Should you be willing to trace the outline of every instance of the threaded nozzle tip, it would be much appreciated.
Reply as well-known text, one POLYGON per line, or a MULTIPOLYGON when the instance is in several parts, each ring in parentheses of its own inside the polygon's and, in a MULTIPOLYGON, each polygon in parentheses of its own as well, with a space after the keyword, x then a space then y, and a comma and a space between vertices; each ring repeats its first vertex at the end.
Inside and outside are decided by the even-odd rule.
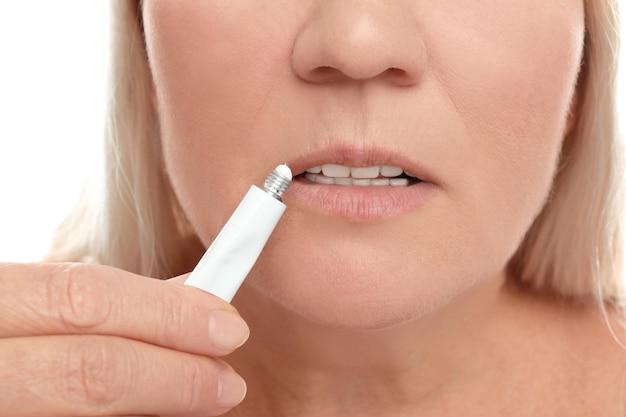
POLYGON ((274 197, 279 200, 281 200, 281 197, 285 190, 288 188, 292 181, 292 175, 291 171, 288 166, 283 164, 284 165, 280 165, 273 170, 264 181, 264 187, 265 191, 269 193, 274 197))

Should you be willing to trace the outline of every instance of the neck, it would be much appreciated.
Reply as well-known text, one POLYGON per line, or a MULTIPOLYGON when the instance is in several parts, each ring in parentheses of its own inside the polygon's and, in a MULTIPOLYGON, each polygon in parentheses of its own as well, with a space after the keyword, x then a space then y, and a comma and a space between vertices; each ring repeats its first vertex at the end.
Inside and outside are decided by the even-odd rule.
POLYGON ((441 405, 448 398, 458 400, 460 392, 468 393, 472 390, 471 398, 476 399, 476 381, 496 383, 498 358, 492 354, 503 350, 503 329, 494 329, 494 318, 501 318, 502 295, 507 292, 503 274, 480 285, 435 312, 391 327, 375 330, 339 329, 311 322, 265 298, 249 287, 242 288, 237 300, 237 307, 251 327, 251 340, 227 360, 248 380, 249 397, 238 410, 246 416, 246 407, 257 410, 250 415, 259 415, 260 409, 273 410, 266 415, 344 415, 347 407, 353 415, 383 415, 392 416, 415 415, 416 410, 426 410, 435 404, 441 405))

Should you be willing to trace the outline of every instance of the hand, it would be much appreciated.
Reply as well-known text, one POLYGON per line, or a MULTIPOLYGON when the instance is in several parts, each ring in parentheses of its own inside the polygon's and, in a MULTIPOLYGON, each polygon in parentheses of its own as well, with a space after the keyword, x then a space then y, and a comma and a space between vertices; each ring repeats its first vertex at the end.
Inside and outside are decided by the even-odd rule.
POLYGON ((73 416, 152 415, 200 416, 223 414, 242 400, 245 394, 245 383, 227 364, 218 358, 231 352, 245 342, 249 333, 246 324, 230 304, 198 289, 182 285, 183 277, 168 281, 150 279, 109 267, 78 264, 0 264, 0 409, 3 416, 73 416))

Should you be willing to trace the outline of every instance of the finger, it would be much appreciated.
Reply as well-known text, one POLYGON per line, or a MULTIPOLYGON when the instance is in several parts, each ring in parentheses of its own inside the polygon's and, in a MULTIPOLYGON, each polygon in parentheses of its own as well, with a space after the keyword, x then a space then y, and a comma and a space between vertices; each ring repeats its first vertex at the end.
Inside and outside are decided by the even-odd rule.
POLYGON ((35 264, 31 265, 3 264, 0 268, 0 337, 16 337, 37 335, 70 334, 93 334, 112 335, 134 339, 178 350, 220 357, 231 352, 245 342, 249 334, 248 327, 231 305, 212 295, 194 288, 143 277, 109 267, 79 264, 35 264))
POLYGON ((24 338, 0 339, 0 407, 2 414, 16 417, 31 416, 89 416, 152 415, 205 416, 222 414, 241 401, 245 395, 245 383, 230 367, 220 360, 175 351, 136 341, 114 337, 94 336, 45 336, 24 338))

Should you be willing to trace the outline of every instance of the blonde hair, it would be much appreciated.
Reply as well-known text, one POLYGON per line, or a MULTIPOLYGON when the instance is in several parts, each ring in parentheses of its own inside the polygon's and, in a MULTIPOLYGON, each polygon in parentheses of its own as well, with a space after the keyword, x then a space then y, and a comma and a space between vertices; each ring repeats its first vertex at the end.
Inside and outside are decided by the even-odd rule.
MULTIPOLYGON (((599 300, 615 301, 622 299, 621 264, 622 260, 621 211, 622 151, 617 130, 615 85, 618 53, 617 0, 593 1, 586 4, 586 47, 577 93, 577 123, 564 143, 559 171, 555 179, 552 197, 534 223, 508 266, 511 277, 539 290, 580 298, 593 296, 599 300)), ((189 271, 203 250, 179 207, 164 169, 159 141, 158 120, 153 104, 151 78, 144 43, 139 2, 116 0, 112 2, 114 23, 112 53, 111 96, 105 142, 105 177, 96 190, 103 190, 99 198, 85 197, 59 229, 50 259, 94 262, 111 265, 144 275, 162 278, 189 271)))
POLYGON ((152 83, 146 55, 138 1, 114 0, 112 6, 110 94, 104 141, 104 169, 96 184, 88 184, 77 205, 57 231, 48 260, 57 261, 78 261, 110 265, 143 275, 164 278, 188 272, 196 259, 194 255, 201 249, 194 233, 190 231, 179 207, 164 168, 160 146, 157 115, 152 102, 152 83))
POLYGON ((564 142, 558 171, 555 179, 551 198, 528 232, 517 252, 509 263, 509 275, 536 289, 579 298, 592 296, 596 299, 616 302, 623 299, 623 280, 622 275, 623 241, 622 230, 623 214, 622 210, 624 150, 618 130, 616 106, 616 83, 619 49, 618 13, 616 0, 595 1, 586 1, 586 38, 584 55, 576 95, 576 124, 564 142))

